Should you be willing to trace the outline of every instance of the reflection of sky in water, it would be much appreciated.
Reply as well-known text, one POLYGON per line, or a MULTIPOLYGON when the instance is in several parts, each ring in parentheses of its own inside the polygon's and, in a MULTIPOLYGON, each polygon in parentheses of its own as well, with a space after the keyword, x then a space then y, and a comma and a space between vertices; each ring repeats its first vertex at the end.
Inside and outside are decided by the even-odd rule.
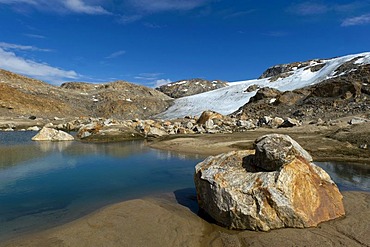
POLYGON ((18 232, 34 230, 62 223, 81 216, 105 205, 120 201, 159 193, 170 192, 186 188, 194 188, 193 178, 194 166, 201 160, 194 156, 176 154, 165 151, 159 151, 146 148, 143 142, 139 141, 104 144, 93 144, 74 142, 29 142, 28 138, 33 137, 28 132, 20 133, 14 132, 16 139, 5 145, 4 140, 10 137, 2 138, 0 149, 0 240, 18 232))
MULTIPOLYGON (((15 234, 32 230, 38 230, 69 221, 110 203, 159 193, 179 191, 189 188, 194 188, 193 180, 194 166, 205 157, 200 156, 179 154, 167 151, 160 151, 147 148, 143 142, 137 141, 105 144, 93 144, 74 142, 33 142, 28 140, 36 133, 28 132, 0 132, 0 240, 15 234)), ((317 163, 327 171, 342 190, 365 190, 370 191, 370 176, 369 166, 340 163, 321 162, 317 163)))
POLYGON ((370 191, 370 164, 363 164, 347 162, 314 162, 319 166, 325 170, 331 177, 333 181, 337 184, 340 190, 357 190, 370 191))

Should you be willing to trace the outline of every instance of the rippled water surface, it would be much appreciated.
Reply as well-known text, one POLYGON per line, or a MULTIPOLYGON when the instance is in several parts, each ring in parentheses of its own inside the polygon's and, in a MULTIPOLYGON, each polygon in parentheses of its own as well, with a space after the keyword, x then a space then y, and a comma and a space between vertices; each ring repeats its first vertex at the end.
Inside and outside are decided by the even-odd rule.
MULTIPOLYGON (((67 222, 108 204, 124 200, 162 193, 179 191, 189 188, 194 188, 193 179, 194 167, 203 157, 181 155, 165 151, 154 150, 146 147, 141 141, 103 144, 91 144, 75 142, 35 142, 29 141, 35 132, 0 132, 0 241, 24 232, 36 231, 67 222)), ((338 185, 341 190, 357 190, 370 191, 370 169, 369 164, 358 164, 323 162, 317 164, 324 168, 338 185)))

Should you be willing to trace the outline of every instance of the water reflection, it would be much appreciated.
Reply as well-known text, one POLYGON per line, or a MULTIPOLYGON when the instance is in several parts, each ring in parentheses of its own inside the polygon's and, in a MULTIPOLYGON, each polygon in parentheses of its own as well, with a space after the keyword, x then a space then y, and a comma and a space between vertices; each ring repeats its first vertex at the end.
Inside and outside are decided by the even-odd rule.
POLYGON ((340 190, 357 190, 370 191, 370 164, 364 164, 349 162, 314 162, 318 165, 324 169, 331 177, 334 182, 336 182, 340 190))
POLYGON ((160 159, 165 160, 169 160, 175 158, 182 159, 180 160, 193 159, 204 159, 208 156, 197 154, 180 153, 171 151, 164 151, 162 150, 157 152, 157 158, 160 159))
POLYGON ((194 187, 193 180, 194 165, 200 161, 195 157, 186 156, 153 150, 146 147, 143 142, 137 141, 114 143, 91 144, 76 142, 34 142, 21 138, 17 141, 12 140, 6 145, 0 145, 0 241, 12 235, 26 231, 43 229, 75 219, 105 205, 124 200, 165 192, 171 192, 183 188, 194 187))
MULTIPOLYGON (((206 157, 199 155, 191 155, 150 149, 141 141, 133 141, 117 143, 103 143, 99 144, 74 142, 33 142, 29 140, 35 133, 4 133, 0 133, 0 241, 15 234, 26 231, 43 229, 70 221, 105 205, 119 201, 166 192, 175 192, 176 198, 194 190, 193 178, 194 166, 206 157), (15 135, 13 140, 10 135, 15 135)), ((370 167, 365 165, 342 163, 322 162, 317 164, 326 169, 341 190, 363 190, 370 191, 370 167)), ((196 202, 192 196, 190 202, 193 207, 196 202)))
POLYGON ((66 149, 72 145, 72 141, 63 141, 59 142, 47 141, 39 141, 35 143, 37 144, 37 145, 42 152, 56 152, 54 151, 62 152, 66 149))

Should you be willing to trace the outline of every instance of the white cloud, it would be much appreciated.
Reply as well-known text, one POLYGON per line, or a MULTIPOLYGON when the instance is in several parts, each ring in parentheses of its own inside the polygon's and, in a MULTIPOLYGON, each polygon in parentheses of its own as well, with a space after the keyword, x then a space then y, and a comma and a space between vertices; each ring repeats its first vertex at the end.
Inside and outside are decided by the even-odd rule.
POLYGON ((1 48, 5 50, 20 50, 37 51, 41 51, 48 52, 52 50, 48 49, 44 49, 33 46, 29 46, 13 44, 12 43, 0 42, 0 48, 1 48))
POLYGON ((121 51, 117 51, 113 53, 106 57, 104 58, 108 59, 112 59, 123 55, 127 52, 123 50, 119 50, 121 51))
POLYGON ((172 82, 170 79, 159 79, 155 81, 155 87, 160 87, 160 86, 168 84, 172 82))
POLYGON ((149 0, 130 0, 131 5, 141 10, 149 12, 158 12, 162 11, 179 10, 190 10, 199 7, 203 5, 208 1, 206 0, 155 0, 157 1, 149 0))
POLYGON ((76 13, 93 14, 110 14, 109 12, 102 7, 100 6, 95 6, 89 5, 84 2, 81 0, 65 0, 63 2, 66 8, 76 13))
POLYGON ((56 0, 52 1, 48 0, 0 0, 0 4, 19 5, 23 4, 27 4, 41 10, 47 11, 62 12, 67 12, 85 14, 97 15, 106 14, 112 14, 102 7, 98 5, 88 4, 86 0, 56 0))
POLYGON ((370 14, 367 14, 363 15, 355 17, 345 19, 342 23, 341 26, 347 27, 348 26, 354 26, 359 25, 370 24, 370 14))
POLYGON ((18 56, 13 52, 7 51, 1 48, 0 49, 0 68, 13 72, 18 73, 35 78, 47 81, 56 84, 60 83, 66 80, 76 79, 80 77, 75 71, 71 70, 67 71, 62 69, 50 66, 46 64, 36 62, 32 60, 26 59, 18 56))

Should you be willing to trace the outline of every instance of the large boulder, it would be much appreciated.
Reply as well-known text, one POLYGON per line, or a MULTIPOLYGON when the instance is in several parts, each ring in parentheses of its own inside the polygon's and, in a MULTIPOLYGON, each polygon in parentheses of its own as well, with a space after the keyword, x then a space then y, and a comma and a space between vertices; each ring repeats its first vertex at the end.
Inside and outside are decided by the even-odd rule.
POLYGON ((273 229, 288 227, 300 228, 317 226, 321 222, 337 218, 345 214, 341 195, 337 187, 325 171, 311 162, 312 158, 308 153, 289 137, 282 135, 268 135, 256 140, 256 156, 253 151, 235 151, 208 158, 196 166, 195 179, 199 208, 221 224, 232 229, 243 229, 267 231, 273 229))
POLYGON ((71 135, 65 132, 60 130, 56 130, 51 128, 44 127, 31 139, 34 141, 73 141, 74 139, 75 138, 71 135))

